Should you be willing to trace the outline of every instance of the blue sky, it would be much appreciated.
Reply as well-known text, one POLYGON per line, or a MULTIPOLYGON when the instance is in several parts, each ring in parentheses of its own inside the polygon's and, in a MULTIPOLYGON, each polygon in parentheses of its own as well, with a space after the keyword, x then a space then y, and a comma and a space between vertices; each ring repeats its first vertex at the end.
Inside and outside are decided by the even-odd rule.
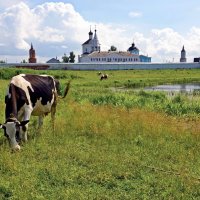
POLYGON ((182 46, 185 45, 188 61, 192 61, 194 57, 200 57, 200 5, 198 0, 166 0, 168 1, 154 0, 150 1, 146 0, 125 0, 121 1, 107 0, 87 0, 49 1, 37 0, 33 1, 29 0, 8 0, 5 2, 0 2, 0 31, 0 49, 0 60, 7 59, 5 60, 19 62, 23 59, 27 59, 28 50, 32 41, 39 61, 44 62, 50 58, 55 57, 61 58, 64 53, 68 53, 73 50, 76 55, 81 54, 81 44, 88 39, 88 32, 91 24, 93 31, 96 24, 98 37, 101 44, 101 50, 107 50, 112 45, 116 46, 118 50, 126 51, 133 41, 140 50, 142 54, 151 56, 153 62, 164 62, 179 61, 182 46), (31 28, 28 24, 32 24, 31 28))
MULTIPOLYGON (((120 1, 112 0, 70 0, 61 2, 70 3, 74 6, 75 10, 79 12, 85 19, 90 21, 95 20, 96 22, 109 23, 123 23, 141 26, 146 31, 148 31, 148 28, 161 28, 170 27, 178 30, 185 31, 192 26, 200 26, 200 20, 197 19, 200 17, 200 2, 197 0, 165 0, 167 1, 155 0, 150 1, 148 0, 140 0, 142 1, 134 0, 124 0, 120 1), (129 16, 129 12, 136 12, 141 13, 142 16, 136 17, 134 19, 129 16)), ((31 6, 35 6, 39 4, 47 2, 47 1, 36 0, 36 1, 30 3, 31 6)), ((54 0, 53 2, 59 2, 54 0)))

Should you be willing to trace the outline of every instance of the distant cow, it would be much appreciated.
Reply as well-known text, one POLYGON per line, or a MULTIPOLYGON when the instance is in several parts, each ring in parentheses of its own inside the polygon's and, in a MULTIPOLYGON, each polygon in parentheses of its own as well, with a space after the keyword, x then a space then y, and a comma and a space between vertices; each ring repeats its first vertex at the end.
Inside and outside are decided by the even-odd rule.
POLYGON ((103 73, 99 74, 100 76, 100 80, 107 79, 108 79, 108 74, 101 74, 103 73))
MULTIPOLYGON (((7 96, 6 94, 5 98, 5 102, 6 106, 5 113, 6 120, 4 124, 0 124, 0 128, 4 129, 4 135, 7 137, 11 147, 14 150, 20 150, 19 142, 22 140, 27 142, 27 137, 28 123, 30 119, 31 115, 39 116, 39 126, 41 126, 44 116, 51 112, 52 123, 54 123, 56 108, 57 100, 59 92, 59 81, 55 79, 51 76, 45 75, 30 75, 20 74, 12 78, 8 88, 7 96)), ((69 82, 64 92, 63 99, 67 95, 69 88, 70 83, 69 82)))

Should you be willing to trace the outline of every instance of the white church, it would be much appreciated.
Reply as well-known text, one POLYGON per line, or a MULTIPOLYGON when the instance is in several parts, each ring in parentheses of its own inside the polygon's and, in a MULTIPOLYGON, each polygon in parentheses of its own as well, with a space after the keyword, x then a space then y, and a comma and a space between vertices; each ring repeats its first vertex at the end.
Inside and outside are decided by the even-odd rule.
POLYGON ((82 45, 82 52, 81 56, 78 57, 78 62, 81 63, 104 63, 108 62, 112 63, 121 62, 131 63, 140 62, 151 62, 151 57, 146 56, 142 55, 139 55, 139 50, 135 45, 134 43, 129 47, 127 51, 101 51, 100 46, 100 44, 97 35, 97 31, 95 28, 95 32, 93 37, 93 33, 90 29, 89 35, 89 39, 85 42, 82 45))

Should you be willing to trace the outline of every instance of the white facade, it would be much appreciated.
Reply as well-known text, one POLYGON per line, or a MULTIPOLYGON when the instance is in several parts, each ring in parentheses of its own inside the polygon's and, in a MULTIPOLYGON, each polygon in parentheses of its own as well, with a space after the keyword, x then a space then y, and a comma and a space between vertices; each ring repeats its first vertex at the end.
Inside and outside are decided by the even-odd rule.
POLYGON ((139 55, 130 53, 131 52, 124 52, 108 51, 109 52, 104 51, 100 52, 101 51, 95 51, 90 54, 83 55, 80 57, 79 58, 79 63, 103 63, 110 62, 115 63, 126 62, 130 63, 135 62, 140 62, 140 60, 139 55))
POLYGON ((129 50, 125 51, 101 51, 100 48, 100 44, 98 40, 97 33, 96 29, 95 28, 95 33, 93 38, 93 34, 90 29, 89 35, 89 39, 85 42, 82 45, 82 52, 81 56, 78 56, 78 62, 81 63, 105 63, 109 62, 114 63, 119 63, 124 62, 128 63, 147 62, 151 62, 151 57, 146 56, 142 55, 139 55, 139 49, 134 45, 136 44, 132 43, 132 46, 127 49, 129 50))
POLYGON ((90 29, 89 35, 89 39, 87 41, 82 44, 82 55, 87 54, 89 54, 93 52, 94 51, 100 51, 100 46, 97 35, 96 30, 95 31, 94 37, 93 38, 93 34, 90 29))

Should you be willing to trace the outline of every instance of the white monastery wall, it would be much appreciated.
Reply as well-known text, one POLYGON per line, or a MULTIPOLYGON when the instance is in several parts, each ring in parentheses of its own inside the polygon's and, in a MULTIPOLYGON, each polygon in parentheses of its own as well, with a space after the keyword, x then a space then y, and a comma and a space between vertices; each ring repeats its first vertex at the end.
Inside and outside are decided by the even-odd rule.
POLYGON ((53 69, 57 70, 59 69, 72 70, 124 70, 143 69, 189 69, 200 68, 200 63, 109 63, 105 62, 107 63, 23 63, 2 63, 1 62, 0 67, 21 67, 26 66, 24 67, 30 66, 31 69, 31 67, 44 66, 49 66, 48 70, 49 69, 53 69))

